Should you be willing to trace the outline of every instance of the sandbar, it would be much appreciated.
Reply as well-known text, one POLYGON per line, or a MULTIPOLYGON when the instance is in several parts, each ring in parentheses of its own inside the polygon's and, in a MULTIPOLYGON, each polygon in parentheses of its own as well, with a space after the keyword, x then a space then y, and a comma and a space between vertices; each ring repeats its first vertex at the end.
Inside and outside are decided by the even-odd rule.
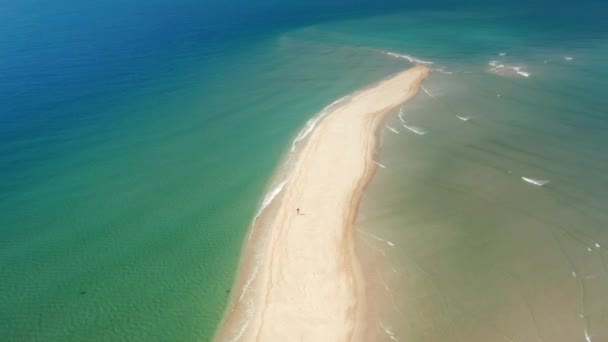
POLYGON ((241 298, 234 298, 229 311, 215 338, 220 341, 353 341, 364 328, 365 302, 362 280, 353 246, 355 233, 352 227, 363 190, 378 165, 372 161, 378 142, 378 132, 385 115, 417 94, 423 80, 432 72, 428 67, 418 65, 388 78, 358 93, 349 101, 329 113, 302 144, 291 173, 267 227, 268 241, 260 257, 259 269, 252 283, 246 284, 252 288, 249 306, 239 302, 241 298), (245 317, 239 310, 250 310, 245 321, 233 317, 245 317))

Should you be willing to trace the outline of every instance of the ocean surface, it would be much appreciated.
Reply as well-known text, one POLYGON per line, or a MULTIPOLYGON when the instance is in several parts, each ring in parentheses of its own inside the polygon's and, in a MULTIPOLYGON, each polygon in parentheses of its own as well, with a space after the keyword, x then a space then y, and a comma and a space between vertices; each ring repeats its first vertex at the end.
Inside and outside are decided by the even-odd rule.
POLYGON ((381 164, 364 198, 355 228, 360 232, 357 243, 370 295, 378 304, 369 308, 370 324, 377 340, 446 341, 608 341, 608 157, 606 153, 608 121, 608 35, 607 8, 601 2, 555 3, 464 4, 454 1, 408 4, 397 1, 265 2, 258 3, 182 0, 145 2, 104 0, 96 2, 23 0, 0 5, 0 341, 210 341, 226 307, 250 224, 276 185, 273 176, 307 121, 336 99, 408 67, 414 58, 436 69, 417 98, 388 117, 377 162, 381 164))

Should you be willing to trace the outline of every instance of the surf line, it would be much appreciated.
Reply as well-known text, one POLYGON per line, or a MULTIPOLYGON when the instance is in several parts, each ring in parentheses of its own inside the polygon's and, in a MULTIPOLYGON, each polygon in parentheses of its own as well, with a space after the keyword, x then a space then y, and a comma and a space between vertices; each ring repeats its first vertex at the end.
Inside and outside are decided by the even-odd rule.
POLYGON ((468 121, 472 118, 468 116, 463 116, 459 113, 452 109, 452 107, 446 102, 445 101, 438 98, 429 91, 426 87, 422 86, 421 85, 421 89, 430 97, 438 102, 442 105, 446 107, 446 109, 452 113, 459 119, 463 121, 468 121))
POLYGON ((521 176, 522 180, 528 183, 532 184, 536 186, 543 186, 549 183, 551 181, 547 180, 541 180, 525 177, 521 176))
POLYGON ((400 108, 398 116, 400 120, 403 123, 401 124, 405 124, 405 120, 404 119, 405 113, 404 113, 402 108, 400 108))
POLYGON ((385 125, 386 128, 393 132, 397 134, 400 134, 400 132, 393 128, 387 125, 385 125))
POLYGON ((405 59, 412 63, 424 64, 431 65, 429 64, 434 64, 434 62, 421 60, 416 58, 409 55, 404 55, 392 52, 390 52, 384 51, 385 54, 395 58, 400 58, 405 59))
POLYGON ((317 124, 334 109, 336 106, 341 104, 346 101, 351 99, 355 94, 351 94, 340 98, 336 100, 324 108, 319 114, 308 120, 305 126, 298 134, 292 143, 291 152, 294 152, 298 143, 306 138, 309 134, 313 132, 317 124))
POLYGON ((254 217, 253 222, 248 239, 251 240, 253 234, 255 229, 255 225, 261 215, 264 211, 274 200, 282 191, 290 179, 286 178, 270 191, 266 194, 259 209, 254 217))
POLYGON ((428 132, 419 127, 412 126, 408 126, 404 118, 405 114, 402 108, 400 108, 398 115, 398 117, 402 124, 406 129, 419 135, 423 135, 427 133, 428 132))
POLYGON ((423 129, 419 127, 411 126, 406 125, 408 124, 403 123, 404 128, 408 129, 410 131, 415 133, 419 135, 425 135, 427 132, 423 129))
POLYGON ((374 160, 373 162, 380 167, 386 169, 386 166, 374 160))
POLYGON ((380 241, 388 244, 389 246, 394 247, 395 245, 394 243, 388 240, 384 239, 372 234, 366 232, 361 230, 358 230, 359 232, 368 236, 378 241, 380 241))
MULTIPOLYGON (((401 59, 405 59, 411 63, 417 64, 430 65, 436 64, 435 62, 422 60, 409 55, 400 54, 388 51, 381 51, 385 54, 392 57, 401 59)), ((443 67, 436 67, 431 70, 436 71, 441 73, 451 75, 455 73, 450 71, 445 70, 445 67, 441 66, 443 67)))

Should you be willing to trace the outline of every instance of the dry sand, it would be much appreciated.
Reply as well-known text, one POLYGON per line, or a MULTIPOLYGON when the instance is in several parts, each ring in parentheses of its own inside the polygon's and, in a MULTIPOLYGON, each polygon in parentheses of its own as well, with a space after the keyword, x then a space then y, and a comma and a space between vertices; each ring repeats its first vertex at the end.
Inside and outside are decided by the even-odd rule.
POLYGON ((238 297, 217 335, 216 340, 263 341, 353 341, 364 326, 365 299, 357 261, 353 251, 353 234, 352 225, 362 193, 376 166, 372 161, 377 142, 377 132, 384 115, 417 94, 423 80, 431 71, 423 66, 416 66, 357 94, 352 100, 331 112, 312 133, 299 154, 294 171, 285 187, 269 225, 269 240, 261 258, 261 267, 251 286, 254 306, 249 306, 249 318, 244 322, 241 310, 247 310, 247 306, 239 304, 238 297), (300 207, 300 216, 295 212, 300 207))

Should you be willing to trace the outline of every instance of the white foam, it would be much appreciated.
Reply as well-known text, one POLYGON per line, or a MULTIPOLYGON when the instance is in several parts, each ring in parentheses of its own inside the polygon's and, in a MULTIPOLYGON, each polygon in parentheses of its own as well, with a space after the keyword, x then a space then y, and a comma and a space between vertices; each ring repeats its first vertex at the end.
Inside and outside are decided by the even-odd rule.
POLYGON ((295 151, 297 143, 306 138, 314 129, 319 121, 328 114, 333 107, 337 105, 350 98, 352 95, 347 95, 333 102, 324 108, 320 113, 320 114, 308 120, 305 126, 298 134, 292 143, 291 152, 295 151))
POLYGON ((375 164, 382 168, 386 168, 386 166, 376 161, 373 161, 375 164))
POLYGON ((391 340, 395 341, 399 341, 396 337, 394 333, 388 328, 386 327, 381 323, 380 322, 380 326, 389 337, 391 340))
POLYGON ((584 332, 585 338, 587 342, 592 342, 592 340, 589 334, 588 333, 587 329, 585 329, 584 332))
POLYGON ((395 245, 395 244, 388 240, 386 240, 377 236, 374 235, 361 230, 358 231, 374 239, 388 244, 389 246, 394 247, 395 245))
POLYGON ((408 61, 413 62, 413 59, 410 57, 406 55, 403 55, 391 52, 386 52, 386 54, 392 57, 399 58, 407 59, 408 61))
POLYGON ((430 61, 426 61, 414 58, 413 57, 414 62, 421 64, 428 64, 426 65, 434 64, 434 62, 430 61))
POLYGON ((567 56, 566 56, 563 58, 567 61, 571 61, 575 58, 567 56))
MULTIPOLYGON (((278 184, 278 185, 265 195, 260 208, 257 212, 255 216, 253 222, 255 227, 255 223, 264 210, 270 205, 275 198, 283 189, 287 183, 289 179, 284 179, 283 181, 278 184)), ((252 228, 248 239, 251 239, 252 235, 253 235, 254 229, 252 228)))
POLYGON ((261 265, 261 259, 259 256, 255 256, 256 260, 255 266, 250 276, 245 283, 238 301, 242 301, 250 287, 252 283, 255 279, 261 265))
POLYGON ((400 134, 400 132, 393 128, 387 125, 385 125, 386 128, 393 132, 397 134, 400 134))
POLYGON ((574 279, 575 278, 577 277, 576 272, 572 271, 572 275, 574 279))
POLYGON ((407 55, 398 54, 393 52, 386 52, 384 53, 392 57, 405 59, 409 61, 409 62, 421 64, 434 64, 434 62, 421 60, 411 56, 407 55))
POLYGON ((600 248, 601 247, 599 243, 595 243, 595 247, 598 248, 600 248))
POLYGON ((253 316, 253 310, 254 308, 253 301, 252 299, 248 306, 247 313, 247 318, 244 323, 245 324, 242 324, 240 329, 236 336, 229 341, 234 342, 235 342, 239 340, 244 334, 251 321, 251 319, 253 316))
POLYGON ((429 96, 434 99, 436 99, 436 98, 426 87, 422 86, 421 87, 425 93, 429 96))
POLYGON ((403 126, 407 129, 419 135, 423 135, 427 133, 424 129, 417 127, 413 126, 409 126, 404 123, 403 122, 403 126))
POLYGON ((251 284, 255 279, 257 275, 258 266, 257 268, 257 265, 252 274, 248 279, 245 284, 245 286, 244 286, 240 296, 239 297, 239 303, 243 299, 251 285, 251 284))
MULTIPOLYGON (((239 297, 238 302, 242 302, 245 296, 251 287, 251 285, 256 278, 260 268, 262 264, 262 254, 255 254, 255 266, 251 274, 243 286, 242 291, 239 297)), ((247 314, 246 318, 239 331, 234 338, 231 339, 232 342, 238 341, 242 337, 246 330, 253 316, 254 312, 254 300, 251 298, 247 304, 247 314)))
POLYGON ((402 108, 401 107, 398 115, 398 116, 400 120, 403 124, 405 124, 404 117, 405 113, 404 113, 402 108))
POLYGON ((463 121, 465 121, 465 122, 470 120, 472 118, 468 117, 464 117, 457 115, 456 116, 457 118, 463 121))
POLYGON ((446 71, 446 70, 442 68, 437 68, 439 69, 434 69, 434 71, 437 71, 444 74, 452 75, 453 73, 454 72, 446 71))
POLYGON ((500 51, 499 56, 506 56, 509 55, 505 52, 501 52, 500 51))
POLYGON ((521 76, 528 77, 530 76, 530 72, 524 71, 525 67, 521 66, 514 66, 502 64, 499 64, 499 62, 495 60, 491 60, 488 64, 492 67, 488 71, 494 72, 500 75, 505 75, 505 73, 512 72, 521 76))
POLYGON ((592 249, 588 247, 586 248, 589 253, 590 251, 591 253, 592 249))
POLYGON ((250 319, 247 319, 243 325, 242 324, 241 328, 235 337, 230 340, 231 342, 235 342, 241 339, 241 338, 244 334, 247 328, 250 323, 250 319))
POLYGON ((291 152, 295 151, 295 150, 297 143, 305 138, 312 132, 319 120, 325 116, 326 114, 322 113, 322 114, 309 120, 306 124, 304 128, 299 132, 297 136, 294 140, 292 144, 292 147, 291 152))
POLYGON ((522 180, 524 180, 524 181, 537 186, 543 186, 550 182, 549 180, 539 180, 521 176, 522 180))

